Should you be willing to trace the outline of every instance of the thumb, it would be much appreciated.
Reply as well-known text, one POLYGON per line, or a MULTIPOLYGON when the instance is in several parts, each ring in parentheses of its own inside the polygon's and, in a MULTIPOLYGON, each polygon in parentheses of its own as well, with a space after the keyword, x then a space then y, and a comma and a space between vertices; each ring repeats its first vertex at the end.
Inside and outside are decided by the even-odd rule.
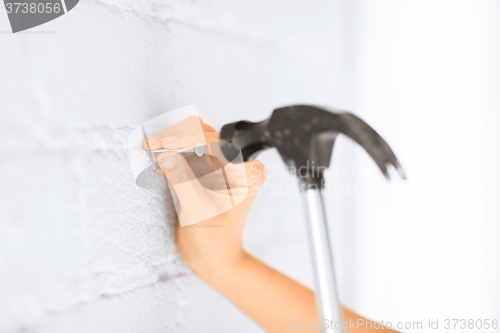
POLYGON ((182 186, 191 187, 192 190, 198 189, 202 190, 202 186, 197 182, 189 183, 193 180, 196 180, 196 177, 194 173, 185 158, 181 154, 173 152, 167 152, 159 155, 158 157, 158 161, 163 171, 163 172, 169 183, 169 185, 176 185, 176 188, 180 188, 182 186), (197 187, 195 189, 193 185, 197 187))
POLYGON ((167 179, 169 187, 171 191, 174 203, 179 219, 181 226, 185 226, 203 221, 209 218, 220 214, 220 208, 214 200, 212 195, 200 182, 182 154, 169 152, 158 156, 160 165, 167 179))

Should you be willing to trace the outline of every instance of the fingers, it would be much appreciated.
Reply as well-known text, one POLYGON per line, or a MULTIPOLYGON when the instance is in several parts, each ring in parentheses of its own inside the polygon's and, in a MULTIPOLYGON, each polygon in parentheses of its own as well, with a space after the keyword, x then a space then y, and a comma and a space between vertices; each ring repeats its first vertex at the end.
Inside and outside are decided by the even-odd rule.
POLYGON ((182 154, 171 152, 166 152, 158 155, 158 160, 164 172, 173 195, 181 226, 202 222, 229 210, 244 201, 250 204, 260 188, 265 179, 265 170, 263 165, 257 161, 235 164, 240 168, 238 172, 226 173, 226 178, 221 168, 198 179, 182 154))
POLYGON ((167 149, 175 149, 192 148, 199 144, 205 145, 209 142, 218 141, 218 133, 211 127, 202 122, 201 119, 195 116, 191 116, 163 131, 161 134, 149 137, 142 143, 142 148, 146 150, 155 150, 164 148, 167 149))
POLYGON ((176 135, 170 134, 166 135, 163 134, 150 137, 145 140, 142 145, 143 149, 148 150, 153 150, 162 149, 162 148, 175 150, 176 149, 187 148, 191 148, 195 147, 199 143, 205 145, 206 140, 203 132, 189 132, 187 129, 185 133, 179 133, 176 135))
POLYGON ((192 132, 188 133, 185 133, 174 136, 169 136, 161 138, 160 142, 162 147, 166 149, 171 149, 194 148, 199 144, 206 145, 207 143, 218 139, 218 134, 215 132, 211 133, 197 132, 192 132))
MULTIPOLYGON (((170 152, 160 154, 158 160, 163 170, 169 184, 176 208, 181 226, 184 226, 204 221, 225 211, 231 209, 231 202, 228 193, 218 193, 205 188, 196 177, 185 158, 181 154, 170 152)), ((211 173, 208 177, 218 177, 223 181, 222 174, 217 176, 217 173, 211 173)))
POLYGON ((158 135, 154 136, 153 136, 146 139, 142 142, 142 148, 146 150, 154 150, 162 148, 162 146, 160 140, 160 136, 158 135))
POLYGON ((222 154, 216 145, 210 145, 211 142, 218 142, 220 136, 213 128, 205 124, 197 117, 192 116, 170 127, 160 134, 147 138, 143 143, 143 148, 147 150, 169 149, 173 150, 196 147, 200 143, 209 147, 210 154, 215 156, 188 157, 190 162, 186 160, 187 155, 174 152, 164 152, 157 155, 157 161, 161 167, 166 178, 173 197, 181 226, 197 223, 218 215, 229 210, 244 201, 250 204, 252 200, 244 200, 248 197, 254 197, 258 192, 265 178, 265 170, 263 165, 257 161, 242 163, 223 163, 214 168, 217 163, 217 153, 222 154), (210 169, 200 168, 201 164, 207 164, 210 169))
POLYGON ((231 163, 224 166, 227 181, 232 195, 233 201, 236 205, 243 201, 249 197, 254 197, 259 193, 261 185, 262 185, 265 179, 265 170, 263 165, 257 161, 250 161, 252 162, 240 163, 231 163))
POLYGON ((264 165, 260 162, 256 160, 248 162, 244 162, 247 177, 248 185, 248 191, 249 195, 255 196, 264 182, 266 177, 266 173, 264 165))
MULTIPOLYGON (((187 186, 192 181, 197 179, 194 173, 185 158, 181 154, 173 152, 165 152, 158 155, 157 159, 168 181, 172 185, 187 186)), ((197 181, 190 184, 196 186, 202 189, 202 187, 197 181)))

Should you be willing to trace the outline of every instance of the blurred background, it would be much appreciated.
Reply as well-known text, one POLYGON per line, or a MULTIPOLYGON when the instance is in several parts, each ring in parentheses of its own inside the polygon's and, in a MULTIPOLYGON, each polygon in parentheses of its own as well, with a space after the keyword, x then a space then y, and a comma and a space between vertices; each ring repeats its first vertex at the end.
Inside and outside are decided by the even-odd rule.
MULTIPOLYGON (((345 306, 375 321, 422 322, 424 329, 407 328, 404 332, 425 332, 429 320, 438 320, 444 333, 444 319, 500 319, 500 133, 500 2, 494 0, 374 1, 362 0, 260 1, 87 0, 59 19, 21 33, 11 34, 6 12, 0 8, 0 332, 263 332, 255 323, 192 274, 179 258, 172 240, 176 216, 168 191, 137 188, 128 159, 127 138, 132 130, 151 118, 183 106, 195 104, 202 119, 219 129, 223 124, 243 119, 257 121, 268 117, 275 107, 299 103, 326 105, 355 113, 376 129, 393 148, 409 179, 387 182, 364 150, 344 137, 336 143, 326 194, 341 297, 345 306)), ((313 286, 303 207, 294 179, 288 176, 277 153, 271 150, 260 155, 269 176, 249 216, 244 237, 245 247, 260 259, 309 286, 313 286)))

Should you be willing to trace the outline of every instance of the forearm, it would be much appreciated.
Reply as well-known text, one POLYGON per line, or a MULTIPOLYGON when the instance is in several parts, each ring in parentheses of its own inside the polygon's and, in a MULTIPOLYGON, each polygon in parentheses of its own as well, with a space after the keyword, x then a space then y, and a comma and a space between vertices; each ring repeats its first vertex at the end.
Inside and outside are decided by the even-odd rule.
MULTIPOLYGON (((249 254, 245 254, 238 263, 223 271, 213 272, 209 275, 200 275, 202 279, 230 300, 269 333, 296 332, 298 323, 315 323, 319 322, 317 315, 313 291, 263 263, 249 254)), ((366 319, 344 308, 344 322, 356 322, 360 319, 366 321, 366 319)), ((381 331, 376 329, 366 330, 363 324, 359 329, 355 330, 348 328, 346 332, 359 332, 368 333, 381 331)), ((307 329, 307 332, 319 332, 318 324, 315 329, 307 329)), ((396 332, 385 328, 382 332, 396 332)))
MULTIPOLYGON (((236 305, 269 333, 294 332, 289 323, 293 318, 300 322, 318 322, 315 307, 314 293, 309 289, 284 275, 246 253, 240 262, 227 270, 210 276, 201 276, 201 278, 221 293, 236 305)), ((316 332, 311 329, 307 332, 316 332)))

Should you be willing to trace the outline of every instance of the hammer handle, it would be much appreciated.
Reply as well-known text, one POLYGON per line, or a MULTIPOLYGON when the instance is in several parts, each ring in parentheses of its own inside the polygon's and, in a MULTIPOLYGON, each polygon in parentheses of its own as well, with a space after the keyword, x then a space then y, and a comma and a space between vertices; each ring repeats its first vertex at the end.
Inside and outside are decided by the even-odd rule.
POLYGON ((336 283, 332 249, 330 242, 324 202, 321 189, 313 188, 303 190, 308 226, 310 245, 315 278, 315 295, 318 315, 322 333, 345 333, 343 326, 344 323, 342 309, 339 299, 336 283))

